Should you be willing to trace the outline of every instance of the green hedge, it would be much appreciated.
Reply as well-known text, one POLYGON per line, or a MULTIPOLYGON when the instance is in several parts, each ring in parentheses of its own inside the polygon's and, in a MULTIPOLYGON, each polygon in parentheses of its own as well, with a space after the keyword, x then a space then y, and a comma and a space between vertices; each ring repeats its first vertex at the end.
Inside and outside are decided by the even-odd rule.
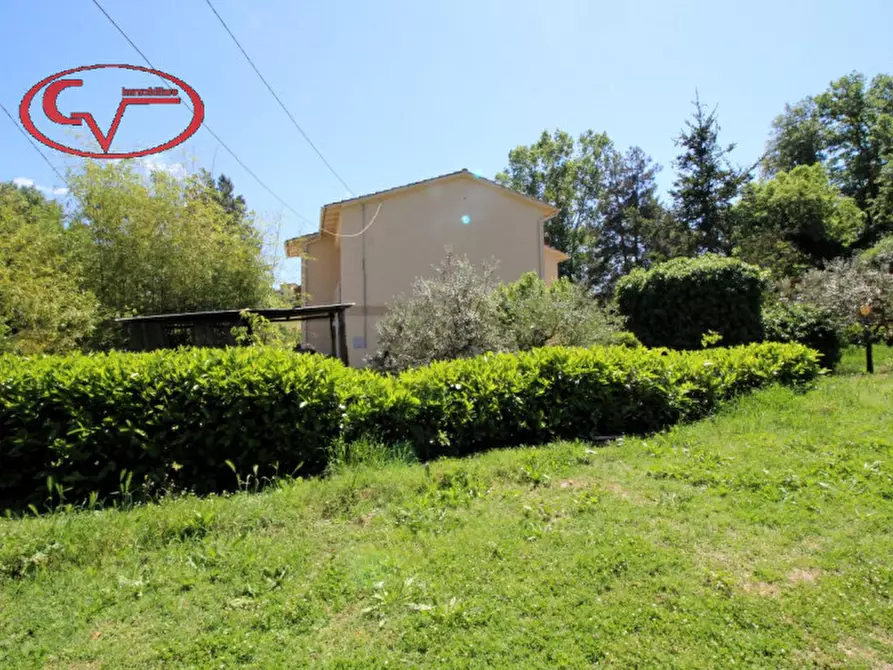
POLYGON ((817 306, 807 303, 786 301, 777 303, 764 309, 763 316, 765 339, 769 341, 782 342, 798 342, 818 351, 821 355, 820 361, 824 367, 832 369, 840 362, 843 343, 843 336, 832 315, 817 306))
POLYGON ((591 349, 551 347, 518 354, 489 354, 476 358, 438 363, 391 378, 349 368, 321 356, 260 349, 201 350, 24 359, 0 356, 0 509, 44 501, 48 476, 66 487, 68 500, 82 500, 93 490, 106 497, 119 490, 122 470, 132 473, 133 487, 144 482, 205 492, 233 488, 236 480, 227 460, 244 476, 259 464, 258 476, 289 472, 300 465, 302 473, 320 472, 327 463, 327 447, 337 436, 350 440, 365 436, 410 442, 422 458, 566 438, 651 432, 676 421, 702 416, 727 397, 774 382, 793 384, 809 380, 818 373, 817 353, 801 345, 768 343, 735 348, 685 352, 617 346, 591 349))
POLYGON ((722 345, 730 346, 760 341, 762 337, 761 310, 766 281, 764 272, 759 268, 735 259, 708 254, 697 258, 678 258, 655 266, 649 270, 637 269, 619 280, 615 292, 619 311, 627 320, 628 327, 642 343, 649 347, 669 347, 675 349, 699 349, 703 335, 710 330, 722 335, 722 345))
MULTIPOLYGON (((558 438, 587 438, 625 433, 645 434, 680 420, 697 418, 713 410, 719 401, 772 382, 795 384, 810 380, 818 373, 817 354, 801 345, 767 343, 697 352, 681 352, 662 349, 633 349, 619 346, 588 349, 549 347, 519 354, 488 354, 477 358, 437 363, 402 374, 395 386, 407 396, 396 397, 399 403, 411 398, 413 413, 406 434, 421 458, 460 454, 484 449, 542 442, 558 438)), ((388 422, 387 418, 379 422, 372 414, 370 427, 388 422)), ((391 406, 382 409, 390 414, 391 406)))
POLYGON ((0 358, 0 506, 46 498, 46 477, 51 476, 69 491, 68 498, 80 500, 93 490, 107 496, 121 489, 121 473, 128 471, 134 488, 148 481, 160 486, 171 484, 204 492, 232 487, 236 478, 227 460, 244 476, 257 464, 265 465, 259 474, 268 475, 277 461, 280 472, 289 473, 300 465, 303 473, 319 471, 325 466, 328 443, 338 435, 343 417, 335 387, 347 371, 339 362, 317 355, 298 355, 285 351, 234 348, 225 350, 199 349, 137 354, 119 353, 26 359, 0 358))

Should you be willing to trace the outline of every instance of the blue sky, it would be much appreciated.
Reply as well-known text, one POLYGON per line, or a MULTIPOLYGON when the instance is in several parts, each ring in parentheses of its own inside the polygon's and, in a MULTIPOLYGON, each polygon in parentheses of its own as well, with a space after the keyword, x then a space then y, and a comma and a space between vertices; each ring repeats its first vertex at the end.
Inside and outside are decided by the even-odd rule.
MULTIPOLYGON (((855 69, 869 76, 893 70, 893 4, 882 1, 852 3, 794 0, 740 3, 679 1, 628 2, 490 0, 341 2, 316 2, 211 0, 309 136, 356 194, 374 191, 466 167, 490 177, 504 167, 509 149, 534 141, 543 129, 561 128, 575 135, 588 128, 607 132, 619 147, 638 144, 665 167, 659 181, 664 190, 672 183, 673 139, 689 114, 696 87, 705 102, 718 105, 723 141, 739 144, 734 156, 741 165, 754 162, 762 152, 772 118, 788 103, 823 90, 831 80, 855 69)), ((272 190, 312 223, 305 222, 281 206, 203 129, 184 145, 153 158, 155 166, 180 171, 202 166, 230 176, 251 207, 269 221, 280 221, 281 239, 313 230, 321 205, 348 195, 285 116, 202 0, 102 0, 104 7, 157 67, 193 85, 206 105, 206 122, 272 190)), ((145 64, 90 0, 52 1, 7 3, 0 26, 0 100, 14 115, 24 93, 39 80, 64 69, 95 63, 145 64)), ((50 190, 63 185, 4 115, 0 117, 0 180, 26 179, 50 190)), ((137 146, 189 121, 186 109, 128 111, 114 146, 137 146)), ((117 103, 113 90, 120 85, 149 85, 132 80, 120 84, 110 76, 59 101, 63 111, 92 111, 101 127, 107 127, 117 103)), ((78 160, 44 148, 49 160, 62 168, 78 160)), ((284 262, 280 279, 295 280, 297 261, 284 262)))

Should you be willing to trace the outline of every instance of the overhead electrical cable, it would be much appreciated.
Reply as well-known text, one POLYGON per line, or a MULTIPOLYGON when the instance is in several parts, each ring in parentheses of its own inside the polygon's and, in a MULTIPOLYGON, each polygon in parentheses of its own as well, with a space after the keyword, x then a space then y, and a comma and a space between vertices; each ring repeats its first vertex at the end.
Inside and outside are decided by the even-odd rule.
MULTIPOLYGON (((252 170, 248 167, 220 136, 209 127, 204 120, 201 125, 232 157, 255 181, 292 213, 300 219, 310 225, 316 225, 309 218, 302 215, 274 191, 252 170)), ((120 26, 109 14, 98 0, 91 0, 107 19, 142 58, 148 66, 154 70, 157 69, 149 59, 120 26)), ((182 103, 192 112, 193 108, 183 99, 182 103)))
POLYGON ((63 183, 67 183, 67 180, 44 154, 37 145, 32 138, 19 124, 2 103, 0 103, 0 107, 13 124, 22 134, 35 150, 59 178, 63 183))
POLYGON ((342 177, 333 167, 309 137, 260 71, 227 24, 214 7, 210 0, 205 1, 224 29, 236 45, 262 82, 279 105, 305 140, 329 170, 351 195, 356 195, 342 177))

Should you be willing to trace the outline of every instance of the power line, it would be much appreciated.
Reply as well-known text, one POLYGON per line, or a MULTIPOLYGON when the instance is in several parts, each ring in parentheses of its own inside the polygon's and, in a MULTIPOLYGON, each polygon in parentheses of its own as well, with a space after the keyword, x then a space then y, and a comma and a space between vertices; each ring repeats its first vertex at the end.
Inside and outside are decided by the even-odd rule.
MULTIPOLYGON (((315 225, 312 221, 298 212, 261 180, 209 126, 203 120, 202 125, 212 136, 248 174, 252 176, 264 189, 297 217, 312 226, 315 225)), ((122 36, 153 70, 157 69, 148 58, 135 44, 117 22, 111 17, 98 0, 91 0, 122 36)), ((182 104, 189 110, 194 111, 187 101, 182 100, 182 104)))
POLYGON ((67 181, 58 170, 43 153, 34 141, 32 137, 26 132, 21 127, 3 104, 0 102, 0 107, 13 124, 22 134, 28 141, 34 149, 41 157, 59 178, 64 185, 67 181))
POLYGON ((333 175, 335 176, 351 195, 356 195, 345 181, 325 158, 322 153, 312 141, 261 73, 253 61, 242 46, 228 26, 209 0, 206 0, 206 3, 254 70, 260 79, 300 133, 333 175))
POLYGON ((105 16, 108 20, 118 31, 124 38, 152 69, 156 69, 151 63, 148 58, 136 45, 119 25, 114 20, 97 0, 92 0, 97 7, 105 16))

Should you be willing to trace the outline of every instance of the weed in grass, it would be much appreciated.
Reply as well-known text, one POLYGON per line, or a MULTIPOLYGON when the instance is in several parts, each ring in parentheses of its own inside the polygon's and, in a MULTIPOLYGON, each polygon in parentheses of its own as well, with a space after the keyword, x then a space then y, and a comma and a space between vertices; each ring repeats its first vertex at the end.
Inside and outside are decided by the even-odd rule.
POLYGON ((394 463, 406 464, 418 462, 412 447, 408 442, 399 442, 391 444, 377 439, 366 438, 350 441, 338 437, 330 446, 328 471, 331 475, 348 469, 363 466, 374 468, 381 468, 394 463))
POLYGON ((395 520, 398 526, 405 527, 413 533, 430 532, 438 535, 454 528, 461 522, 461 517, 450 512, 459 508, 469 508, 474 501, 489 494, 489 488, 466 470, 461 468, 444 472, 434 477, 428 476, 423 483, 405 505, 395 511, 395 520))

